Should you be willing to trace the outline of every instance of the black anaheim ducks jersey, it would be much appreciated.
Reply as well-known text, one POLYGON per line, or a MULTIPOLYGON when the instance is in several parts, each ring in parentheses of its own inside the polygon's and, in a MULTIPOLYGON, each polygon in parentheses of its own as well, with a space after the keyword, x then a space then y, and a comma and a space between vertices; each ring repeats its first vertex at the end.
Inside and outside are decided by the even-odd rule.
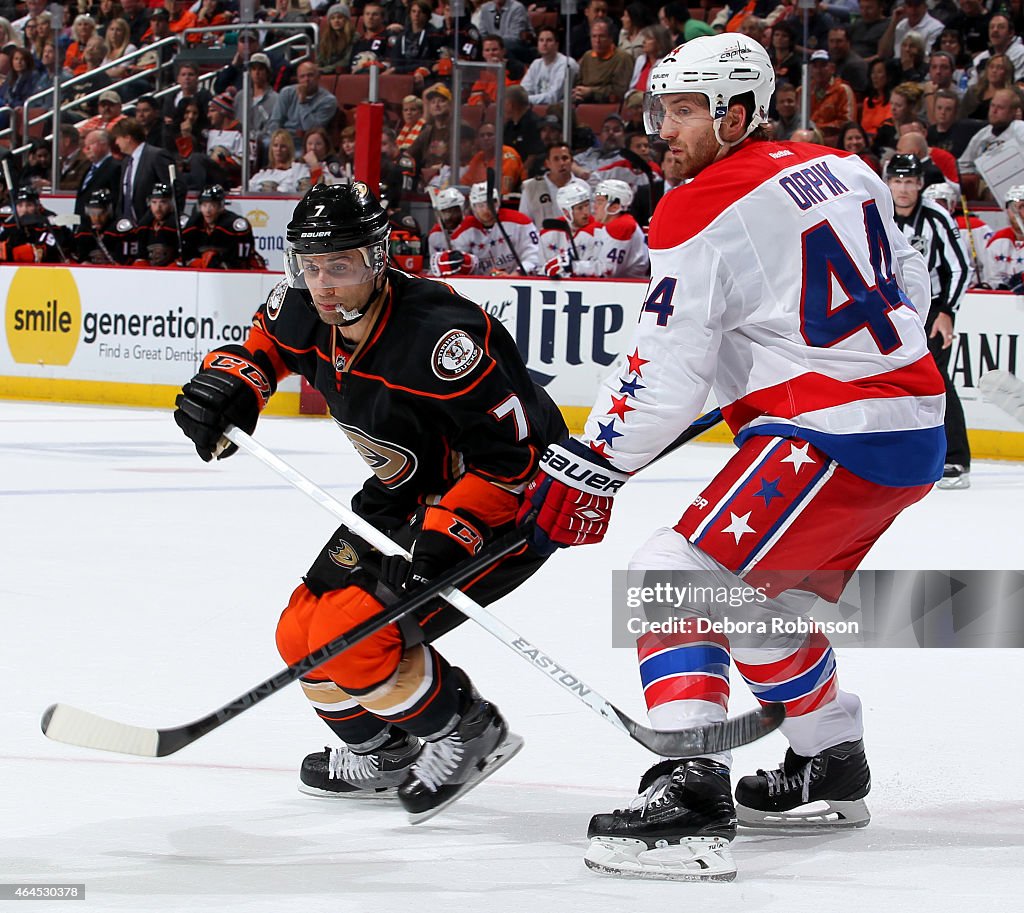
POLYGON ((364 517, 389 529, 401 523, 421 504, 434 502, 468 471, 517 494, 534 475, 545 446, 568 435, 560 411, 548 395, 531 380, 512 337, 500 323, 446 285, 389 268, 389 291, 365 316, 370 330, 353 352, 342 346, 340 332, 320 321, 305 290, 289 289, 285 281, 276 286, 256 315, 246 348, 266 355, 279 380, 288 373, 300 374, 325 397, 331 414, 374 473, 353 500, 353 508, 364 517))
POLYGON ((221 213, 212 227, 206 224, 198 208, 189 219, 182 233, 183 254, 186 261, 203 258, 204 254, 216 251, 219 262, 210 262, 214 268, 235 269, 246 269, 254 266, 255 244, 251 226, 247 219, 227 210, 221 213))
POLYGON ((173 220, 173 214, 166 222, 156 223, 152 212, 146 212, 135 228, 135 238, 139 256, 145 257, 148 249, 153 244, 160 244, 168 246, 177 256, 178 252, 178 232, 173 220))
POLYGON ((136 257, 137 249, 133 225, 129 219, 119 219, 115 223, 109 224, 101 231, 96 231, 89 227, 80 228, 74 235, 75 259, 80 263, 129 265, 136 257))

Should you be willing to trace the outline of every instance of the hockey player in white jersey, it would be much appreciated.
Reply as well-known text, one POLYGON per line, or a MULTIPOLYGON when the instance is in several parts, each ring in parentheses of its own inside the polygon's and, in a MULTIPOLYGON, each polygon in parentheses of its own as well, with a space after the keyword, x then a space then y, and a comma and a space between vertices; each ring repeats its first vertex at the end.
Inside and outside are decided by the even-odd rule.
POLYGON ((497 209, 497 220, 494 213, 498 199, 497 188, 493 190, 492 202, 488 202, 487 183, 481 182, 471 186, 470 197, 471 215, 467 217, 452 236, 453 249, 463 252, 469 259, 468 273, 478 275, 502 276, 519 275, 521 263, 523 275, 537 275, 540 271, 540 251, 538 230, 531 220, 518 211, 504 208, 497 209))
POLYGON ((978 227, 972 224, 968 232, 968 215, 956 216, 956 212, 961 203, 961 193, 949 182, 942 182, 923 187, 922 199, 940 206, 952 217, 960 233, 960 241, 969 265, 967 288, 972 288, 983 281, 983 269, 979 255, 993 234, 992 228, 980 220, 978 227))
POLYGON ((629 211, 633 198, 633 190, 626 182, 614 179, 609 179, 600 182, 595 188, 594 197, 595 218, 601 226, 596 233, 601 243, 601 256, 604 262, 599 271, 596 266, 593 275, 621 278, 646 278, 649 274, 649 257, 647 243, 643 230, 629 211))
POLYGON ((468 260, 459 252, 452 250, 451 237, 465 218, 465 196, 456 187, 449 187, 431 193, 431 201, 438 220, 428 233, 428 260, 431 276, 448 276, 457 275, 468 270, 468 260))
MULTIPOLYGON (((540 549, 599 542, 606 531, 615 491, 666 450, 699 413, 712 389, 739 449, 673 526, 657 530, 632 558, 632 572, 703 572, 724 587, 770 585, 771 598, 726 611, 734 622, 804 614, 814 595, 835 600, 870 547, 903 509, 924 497, 942 473, 944 385, 928 350, 921 319, 931 302, 927 265, 894 224, 892 199, 885 184, 855 156, 811 144, 773 143, 765 129, 775 77, 765 48, 745 35, 723 34, 689 40, 652 68, 644 107, 648 132, 664 138, 692 180, 668 194, 657 207, 649 235, 652 276, 634 341, 599 393, 581 438, 550 446, 528 491, 532 511, 521 511, 520 522, 540 549)), ((642 777, 640 794, 629 808, 592 818, 585 862, 599 872, 638 877, 731 881, 736 871, 729 847, 738 822, 758 826, 833 827, 866 825, 870 817, 863 800, 870 788, 859 699, 839 687, 834 653, 824 634, 766 634, 754 640, 701 632, 705 625, 675 624, 673 634, 643 634, 638 641, 641 679, 653 727, 670 730, 726 718, 730 659, 760 702, 782 702, 789 748, 779 768, 739 779, 733 804, 729 753, 658 763, 642 777)), ((681 618, 722 620, 723 607, 685 605, 681 618)))
POLYGON ((601 244, 596 235, 596 230, 599 226, 593 215, 590 189, 584 182, 567 185, 559 189, 556 196, 558 207, 562 214, 563 219, 545 221, 541 234, 542 255, 545 261, 544 272, 550 277, 591 276, 599 275, 596 268, 601 265, 600 254, 601 244))
POLYGON ((994 288, 1013 291, 1017 294, 1024 294, 1024 185, 1016 185, 1009 188, 1006 194, 1006 209, 1009 222, 1008 226, 994 233, 986 245, 984 257, 986 281, 994 288))

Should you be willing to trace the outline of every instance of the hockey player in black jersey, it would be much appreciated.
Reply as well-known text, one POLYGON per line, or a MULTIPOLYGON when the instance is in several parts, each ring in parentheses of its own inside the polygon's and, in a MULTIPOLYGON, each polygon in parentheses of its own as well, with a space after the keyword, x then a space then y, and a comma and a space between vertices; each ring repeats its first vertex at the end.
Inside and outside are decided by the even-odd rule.
POLYGON ((182 234, 183 255, 186 264, 201 269, 229 269, 233 270, 266 269, 265 261, 256 251, 251 225, 247 219, 225 208, 225 191, 220 185, 214 184, 203 188, 199 195, 196 209, 185 225, 182 234))
POLYGON ((22 263, 55 263, 66 262, 65 248, 67 241, 64 228, 52 224, 49 216, 53 214, 43 208, 37 191, 24 186, 14 192, 14 211, 9 220, 0 225, 0 261, 22 263))
POLYGON ((134 230, 131 220, 125 218, 114 221, 112 198, 109 189, 104 188, 91 193, 87 200, 83 225, 74 235, 74 257, 78 262, 100 265, 121 265, 133 263, 137 253, 134 230))
MULTIPOLYGON (((285 375, 300 374, 325 396, 332 417, 373 471, 352 503, 355 511, 409 549, 413 560, 385 559, 342 526, 329 540, 292 596, 278 624, 276 644, 290 664, 480 549, 513 526, 523 487, 535 473, 545 445, 567 434, 558 408, 530 379, 514 342, 502 325, 446 285, 387 267, 388 217, 365 184, 314 186, 298 205, 287 231, 286 278, 257 312, 247 343, 210 352, 197 376, 182 389, 175 418, 205 460, 230 455, 233 445, 220 450, 221 433, 229 422, 251 432, 263 407, 285 375)), ((359 643, 301 680, 314 709, 345 745, 307 756, 300 772, 300 790, 319 796, 398 796, 414 822, 427 817, 454 800, 515 754, 522 746, 494 705, 478 694, 464 671, 450 666, 432 643, 465 619, 442 601, 359 643)), ((472 598, 486 605, 515 588, 539 568, 544 559, 525 545, 464 587, 472 598)))
POLYGON ((158 183, 153 186, 147 199, 149 208, 135 228, 135 238, 137 251, 140 258, 135 264, 161 267, 173 264, 179 255, 179 226, 175 225, 175 220, 171 188, 168 184, 158 183))

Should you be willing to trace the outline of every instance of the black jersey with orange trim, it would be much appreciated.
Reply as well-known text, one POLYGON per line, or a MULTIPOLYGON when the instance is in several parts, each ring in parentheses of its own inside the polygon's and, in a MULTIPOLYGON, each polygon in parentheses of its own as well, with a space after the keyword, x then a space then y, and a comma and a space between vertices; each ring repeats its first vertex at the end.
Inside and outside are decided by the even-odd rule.
POLYGON ((155 244, 166 245, 174 251, 175 255, 179 253, 178 232, 171 215, 166 222, 156 223, 152 212, 146 212, 134 230, 138 253, 140 257, 145 257, 149 246, 155 244))
POLYGON ((132 263, 136 258, 138 252, 132 223, 127 219, 121 219, 108 225, 99 232, 87 226, 79 229, 74 236, 74 259, 81 263, 108 264, 114 263, 120 265, 132 263))
POLYGON ((211 251, 216 251, 218 255, 216 262, 217 267, 227 269, 261 268, 262 264, 257 262, 255 243, 251 226, 247 219, 228 210, 222 211, 212 226, 206 224, 201 212, 197 209, 188 220, 182 232, 183 255, 186 262, 202 258, 211 251))
POLYGON ((390 268, 388 293, 362 318, 370 323, 364 340, 351 352, 342 345, 340 332, 319 320, 307 292, 279 283, 257 313, 245 348, 264 354, 280 379, 290 373, 301 375, 325 397, 331 414, 374 473, 353 500, 353 509, 390 530, 400 525, 421 504, 434 502, 468 472, 517 494, 533 476, 546 445, 567 435, 561 413, 547 394, 533 383, 512 338, 502 324, 445 284, 390 268))
POLYGON ((63 263, 65 258, 62 253, 68 243, 68 238, 63 228, 30 218, 23 219, 20 225, 12 219, 0 225, 0 261, 9 262, 31 263, 35 262, 50 263, 63 263))

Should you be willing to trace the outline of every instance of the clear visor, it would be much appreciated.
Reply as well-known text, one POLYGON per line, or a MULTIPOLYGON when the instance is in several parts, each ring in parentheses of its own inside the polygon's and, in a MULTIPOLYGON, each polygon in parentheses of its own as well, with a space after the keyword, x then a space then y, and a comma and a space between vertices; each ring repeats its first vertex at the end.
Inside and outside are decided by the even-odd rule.
POLYGON ((645 129, 649 136, 659 136, 666 117, 667 113, 660 97, 648 92, 644 94, 643 107, 643 117, 645 129))
POLYGON ((285 251, 285 270, 290 287, 315 291, 319 289, 352 287, 371 282, 382 270, 386 259, 382 244, 344 251, 319 254, 299 253, 290 246, 285 251))

